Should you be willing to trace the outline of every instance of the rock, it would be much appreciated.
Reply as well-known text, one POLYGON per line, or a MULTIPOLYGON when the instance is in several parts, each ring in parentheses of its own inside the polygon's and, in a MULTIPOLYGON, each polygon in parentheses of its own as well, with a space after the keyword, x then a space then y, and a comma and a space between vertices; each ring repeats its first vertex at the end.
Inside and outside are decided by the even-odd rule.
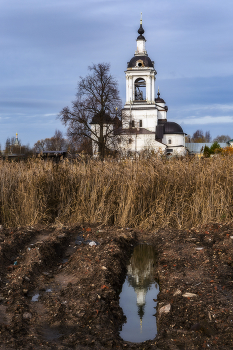
POLYGON ((23 294, 26 295, 27 295, 28 291, 28 289, 23 289, 23 294))
POLYGON ((173 296, 177 296, 182 294, 181 290, 177 289, 173 294, 173 296))
POLYGON ((101 268, 102 270, 106 270, 108 269, 104 266, 102 266, 101 268))
POLYGON ((24 312, 26 313, 23 313, 23 319, 31 319, 32 318, 32 314, 28 312, 24 312))
POLYGON ((190 298, 199 296, 196 294, 187 292, 185 293, 181 296, 189 298, 188 297, 190 298))
POLYGON ((164 306, 159 309, 159 314, 161 315, 163 313, 169 313, 171 309, 171 304, 168 304, 164 306))

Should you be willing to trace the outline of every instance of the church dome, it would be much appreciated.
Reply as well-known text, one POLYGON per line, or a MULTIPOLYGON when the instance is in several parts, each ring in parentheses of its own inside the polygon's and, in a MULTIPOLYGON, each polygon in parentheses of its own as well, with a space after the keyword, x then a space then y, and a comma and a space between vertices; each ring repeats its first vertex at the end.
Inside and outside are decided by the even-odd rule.
POLYGON ((160 94, 158 90, 157 96, 158 96, 155 100, 156 103, 165 103, 164 99, 160 98, 160 94))
POLYGON ((164 134, 184 134, 183 130, 180 125, 174 122, 166 122, 164 125, 164 134))
POLYGON ((128 68, 140 67, 140 65, 137 65, 138 60, 140 62, 142 67, 144 66, 145 67, 154 67, 154 64, 148 56, 134 56, 128 63, 128 68))
POLYGON ((114 122, 112 118, 107 114, 106 113, 101 117, 100 113, 93 116, 92 121, 91 120, 90 124, 101 124, 99 123, 108 124, 113 124, 114 122))

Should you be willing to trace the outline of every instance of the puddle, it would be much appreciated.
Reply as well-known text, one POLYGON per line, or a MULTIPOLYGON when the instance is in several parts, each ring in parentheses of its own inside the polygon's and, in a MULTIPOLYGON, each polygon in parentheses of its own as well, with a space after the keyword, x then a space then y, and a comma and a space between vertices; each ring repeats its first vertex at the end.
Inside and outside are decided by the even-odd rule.
POLYGON ((52 291, 52 289, 48 287, 47 289, 41 290, 40 292, 36 292, 33 296, 32 294, 31 301, 34 302, 38 302, 39 299, 41 295, 43 295, 45 293, 51 293, 52 291))
POLYGON ((84 240, 84 238, 80 236, 77 236, 75 242, 76 245, 79 245, 84 244, 92 246, 94 245, 98 245, 101 244, 95 241, 89 240, 84 240))
POLYGON ((142 342, 150 339, 154 339, 157 333, 156 317, 155 316, 157 303, 153 300, 156 299, 159 292, 159 287, 154 278, 155 274, 156 254, 155 249, 149 245, 137 245, 135 248, 127 268, 127 275, 123 285, 119 303, 127 319, 125 324, 121 328, 119 334, 123 340, 133 342, 142 342))
POLYGON ((40 294, 38 293, 33 296, 32 297, 31 301, 34 302, 38 301, 38 300, 40 296, 40 294))

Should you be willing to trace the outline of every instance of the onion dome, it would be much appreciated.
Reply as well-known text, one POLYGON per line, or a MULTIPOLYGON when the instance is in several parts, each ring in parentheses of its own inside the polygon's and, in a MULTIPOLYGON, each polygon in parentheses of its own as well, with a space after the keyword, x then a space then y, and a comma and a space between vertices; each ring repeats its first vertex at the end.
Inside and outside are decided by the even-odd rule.
POLYGON ((144 30, 142 26, 142 18, 140 21, 140 26, 138 30, 139 36, 138 35, 137 40, 145 40, 145 37, 143 36, 144 32, 144 30))
POLYGON ((100 123, 107 124, 114 124, 114 122, 112 118, 107 114, 101 115, 101 113, 99 113, 93 116, 92 121, 91 120, 90 124, 102 124, 100 123))

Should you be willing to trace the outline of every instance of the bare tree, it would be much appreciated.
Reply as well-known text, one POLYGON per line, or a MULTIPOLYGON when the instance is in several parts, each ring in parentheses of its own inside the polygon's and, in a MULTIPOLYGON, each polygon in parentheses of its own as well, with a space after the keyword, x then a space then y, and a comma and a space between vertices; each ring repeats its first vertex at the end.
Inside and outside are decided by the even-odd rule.
POLYGON ((78 85, 77 99, 72 102, 72 109, 66 107, 60 112, 59 117, 64 124, 68 127, 67 134, 70 139, 74 138, 77 142, 82 143, 86 139, 91 140, 92 144, 96 145, 99 153, 102 158, 105 156, 107 150, 113 148, 112 145, 116 137, 113 129, 120 126, 119 116, 121 109, 121 102, 117 82, 110 73, 110 65, 107 63, 100 63, 98 64, 94 64, 88 68, 91 73, 84 78, 81 76, 78 85))
POLYGON ((205 142, 210 143, 212 138, 211 139, 210 131, 206 131, 205 136, 205 142))
POLYGON ((204 136, 203 131, 198 129, 196 132, 195 131, 192 137, 192 142, 199 143, 205 142, 204 141, 204 136))
POLYGON ((231 138, 229 135, 220 135, 222 136, 218 135, 213 141, 220 142, 218 143, 223 143, 228 141, 232 139, 231 138))
POLYGON ((53 137, 40 140, 37 141, 34 145, 34 149, 36 152, 47 151, 63 151, 67 149, 68 147, 68 143, 66 139, 63 136, 62 132, 58 130, 56 130, 54 135, 53 137))
POLYGON ((207 143, 211 142, 211 136, 209 131, 205 132, 205 136, 202 130, 198 129, 193 135, 191 139, 191 142, 198 143, 202 143, 207 142, 207 143))

